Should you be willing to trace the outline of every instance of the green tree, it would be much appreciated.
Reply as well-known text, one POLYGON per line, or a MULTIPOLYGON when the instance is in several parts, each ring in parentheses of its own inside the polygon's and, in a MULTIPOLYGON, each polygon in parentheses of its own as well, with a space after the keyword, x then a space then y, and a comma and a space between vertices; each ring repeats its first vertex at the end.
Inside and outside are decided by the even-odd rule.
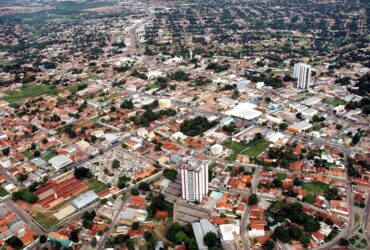
POLYGON ((218 238, 217 240, 217 235, 213 232, 208 232, 204 237, 204 244, 207 246, 211 248, 215 246, 216 246, 217 242, 218 238))
POLYGON ((167 229, 166 234, 166 238, 172 242, 176 242, 176 234, 181 231, 182 231, 182 229, 181 225, 176 222, 174 223, 167 229))
POLYGON ((291 238, 287 230, 282 226, 278 226, 278 228, 277 226, 274 232, 274 236, 279 239, 284 243, 289 243, 291 239, 291 238))
POLYGON ((112 163, 112 168, 114 169, 118 169, 120 166, 120 162, 116 159, 114 159, 112 163))
POLYGON ((177 177, 178 172, 174 169, 165 169, 163 173, 164 173, 165 178, 166 178, 172 181, 175 181, 177 177))
POLYGON ((256 194, 251 194, 249 197, 248 201, 248 205, 251 206, 252 206, 258 203, 258 198, 256 194))
POLYGON ((279 129, 282 130, 286 130, 288 126, 289 125, 285 123, 281 123, 280 125, 279 123, 279 129))

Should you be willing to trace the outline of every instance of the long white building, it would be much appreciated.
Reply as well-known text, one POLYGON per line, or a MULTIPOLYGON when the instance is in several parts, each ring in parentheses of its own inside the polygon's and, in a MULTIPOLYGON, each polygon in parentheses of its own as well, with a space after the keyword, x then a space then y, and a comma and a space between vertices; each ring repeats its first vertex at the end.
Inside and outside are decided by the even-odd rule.
POLYGON ((311 71, 311 67, 308 65, 304 63, 296 63, 294 66, 294 70, 293 77, 297 79, 297 88, 306 89, 308 89, 310 85, 311 71))
POLYGON ((188 163, 181 168, 182 193, 182 198, 185 200, 194 202, 195 201, 201 201, 206 194, 207 196, 208 190, 208 171, 209 161, 205 160, 201 161, 196 159, 190 159, 188 163))

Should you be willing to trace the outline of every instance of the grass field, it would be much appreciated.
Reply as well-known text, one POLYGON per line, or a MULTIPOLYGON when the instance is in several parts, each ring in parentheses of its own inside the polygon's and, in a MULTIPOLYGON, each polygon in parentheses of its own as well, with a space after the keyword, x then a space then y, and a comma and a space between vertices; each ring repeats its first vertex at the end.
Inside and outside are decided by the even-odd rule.
POLYGON ((266 150, 270 143, 267 141, 263 139, 259 140, 254 140, 246 144, 235 142, 228 140, 225 142, 225 146, 235 151, 236 154, 242 154, 247 155, 252 157, 256 157, 260 155, 262 152, 266 150))
POLYGON ((318 182, 314 182, 310 183, 304 183, 302 184, 302 188, 315 194, 323 194, 324 192, 325 191, 329 189, 329 185, 324 183, 318 182))
POLYGON ((89 190, 90 189, 97 193, 109 187, 108 185, 96 179, 89 179, 84 182, 89 186, 89 190))
POLYGON ((29 151, 27 150, 21 153, 30 160, 34 158, 33 154, 29 151))
POLYGON ((0 197, 4 197, 4 196, 8 195, 8 193, 1 185, 0 188, 0 197))
POLYGON ((12 90, 6 91, 5 90, 6 97, 2 98, 2 100, 4 100, 10 103, 21 101, 22 99, 35 97, 46 94, 50 95, 54 95, 58 93, 58 90, 49 86, 50 85, 42 85, 29 84, 22 86, 19 91, 12 90))
POLYGON ((354 225, 355 224, 356 225, 360 222, 361 216, 357 213, 355 213, 354 225))
POLYGON ((336 97, 332 99, 323 99, 322 102, 328 104, 330 104, 334 106, 345 105, 346 103, 347 102, 337 97, 336 97))
POLYGON ((41 157, 44 161, 48 162, 51 158, 59 154, 55 153, 57 152, 51 151, 41 157))
POLYGON ((91 117, 90 121, 95 123, 99 121, 100 117, 101 116, 96 116, 92 118, 91 117))
POLYGON ((59 220, 56 218, 50 213, 44 213, 38 212, 33 218, 42 226, 47 230, 51 229, 52 228, 59 223, 59 220))

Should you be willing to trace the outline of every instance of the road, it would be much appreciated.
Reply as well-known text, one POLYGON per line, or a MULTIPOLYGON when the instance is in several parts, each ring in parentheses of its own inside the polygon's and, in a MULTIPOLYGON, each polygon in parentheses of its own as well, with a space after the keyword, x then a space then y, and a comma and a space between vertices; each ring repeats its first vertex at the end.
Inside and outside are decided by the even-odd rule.
POLYGON ((370 243, 370 230, 369 226, 370 222, 369 218, 370 210, 370 192, 367 198, 367 202, 366 205, 363 219, 364 227, 364 233, 366 236, 369 245, 370 243))
POLYGON ((112 222, 110 223, 108 231, 107 231, 103 234, 96 247, 97 250, 104 249, 104 247, 106 243, 113 231, 120 217, 121 212, 122 212, 125 207, 125 203, 126 203, 129 197, 128 193, 126 193, 119 207, 119 208, 114 215, 112 219, 112 222))
POLYGON ((34 231, 40 236, 45 234, 45 233, 42 228, 41 228, 36 224, 35 224, 30 216, 14 202, 11 198, 8 198, 4 200, 4 204, 14 213, 28 225, 34 231))
POLYGON ((21 183, 19 182, 10 174, 9 173, 5 168, 1 167, 0 168, 0 172, 3 177, 6 178, 7 181, 13 184, 18 187, 21 187, 21 183))

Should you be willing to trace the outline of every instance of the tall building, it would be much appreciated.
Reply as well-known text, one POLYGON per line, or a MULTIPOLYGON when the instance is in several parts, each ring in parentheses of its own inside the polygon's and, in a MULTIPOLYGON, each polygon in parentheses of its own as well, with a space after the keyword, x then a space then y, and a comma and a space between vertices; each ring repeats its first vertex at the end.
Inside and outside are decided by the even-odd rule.
POLYGON ((296 63, 294 66, 294 70, 293 77, 297 79, 297 88, 306 89, 308 89, 310 85, 311 69, 312 68, 308 65, 304 63, 296 63))
POLYGON ((195 201, 201 201, 206 194, 207 196, 208 190, 208 171, 209 161, 205 160, 201 161, 196 159, 190 159, 188 163, 181 168, 182 195, 182 198, 185 200, 194 202, 195 201))

